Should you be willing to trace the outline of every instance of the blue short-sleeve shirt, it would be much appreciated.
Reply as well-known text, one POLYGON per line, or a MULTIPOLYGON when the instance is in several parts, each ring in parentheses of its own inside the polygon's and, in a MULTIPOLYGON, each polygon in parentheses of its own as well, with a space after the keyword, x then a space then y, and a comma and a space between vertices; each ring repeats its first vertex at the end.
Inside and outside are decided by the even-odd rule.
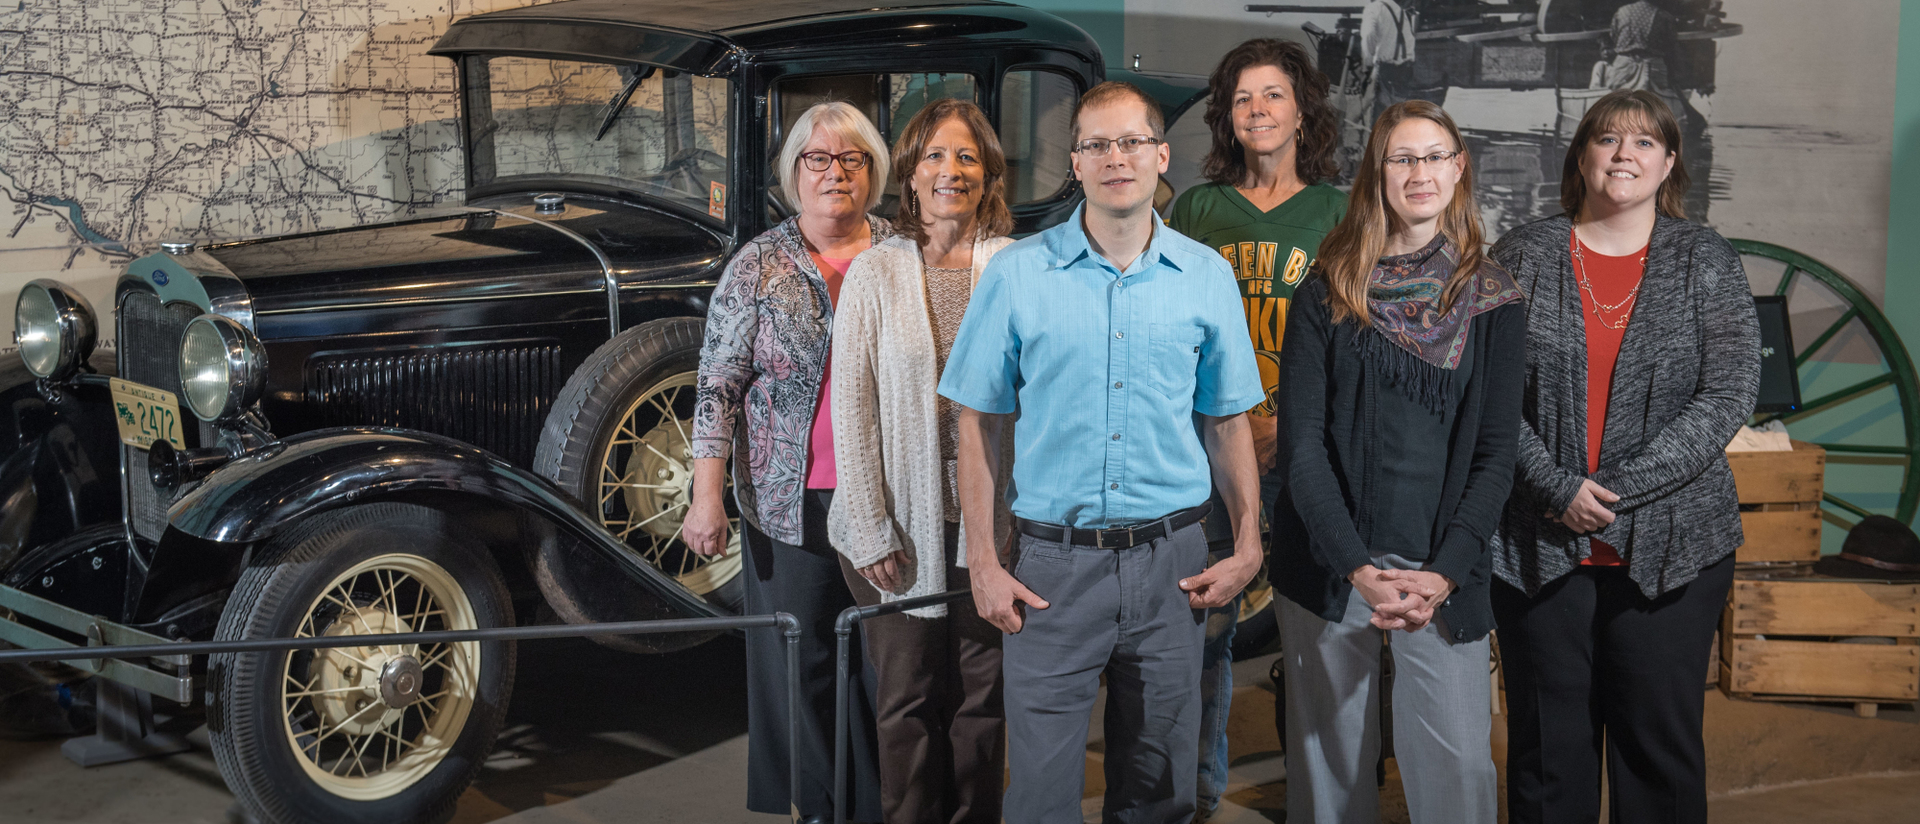
POLYGON ((1194 412, 1225 418, 1262 402, 1263 390, 1234 276, 1222 256, 1155 221, 1155 235, 1148 248, 1123 273, 1090 248, 1081 219, 1083 206, 1067 221, 996 253, 975 288, 939 386, 939 393, 959 404, 994 415, 1018 412, 1010 503, 1014 514, 1026 519, 1085 528, 1115 526, 1156 519, 1207 500, 1211 490, 1209 461, 1193 421, 1194 412))

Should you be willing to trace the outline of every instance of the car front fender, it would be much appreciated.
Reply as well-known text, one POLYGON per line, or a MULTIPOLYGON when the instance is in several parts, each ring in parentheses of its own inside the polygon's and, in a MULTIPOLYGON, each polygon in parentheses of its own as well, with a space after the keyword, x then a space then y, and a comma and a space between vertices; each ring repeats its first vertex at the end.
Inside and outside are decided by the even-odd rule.
POLYGON ((462 442, 418 431, 378 428, 335 428, 298 434, 255 450, 220 467, 173 503, 168 516, 173 529, 209 541, 246 545, 267 540, 281 530, 317 513, 356 503, 412 495, 476 499, 495 508, 510 508, 543 522, 570 540, 564 553, 545 546, 535 555, 538 566, 547 567, 558 557, 593 572, 550 575, 542 568, 542 586, 551 602, 607 606, 588 610, 556 608, 572 622, 682 616, 705 617, 725 614, 643 560, 546 479, 462 442), (658 605, 637 604, 630 600, 641 594, 657 597, 658 605), (561 593, 548 588, 551 581, 563 581, 561 593), (639 593, 621 584, 619 577, 639 587, 639 593))

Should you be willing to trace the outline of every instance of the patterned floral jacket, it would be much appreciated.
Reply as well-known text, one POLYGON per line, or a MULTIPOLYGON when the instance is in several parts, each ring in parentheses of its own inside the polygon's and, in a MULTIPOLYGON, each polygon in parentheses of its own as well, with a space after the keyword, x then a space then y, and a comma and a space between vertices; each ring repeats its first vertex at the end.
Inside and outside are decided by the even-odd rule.
MULTIPOLYGON (((734 458, 735 494, 743 517, 771 538, 795 546, 804 542, 801 512, 810 436, 830 347, 833 312, 826 285, 806 249, 794 217, 746 243, 729 264, 712 294, 699 369, 692 438, 693 458, 734 458)), ((894 234, 888 221, 869 216, 875 246, 894 234)))

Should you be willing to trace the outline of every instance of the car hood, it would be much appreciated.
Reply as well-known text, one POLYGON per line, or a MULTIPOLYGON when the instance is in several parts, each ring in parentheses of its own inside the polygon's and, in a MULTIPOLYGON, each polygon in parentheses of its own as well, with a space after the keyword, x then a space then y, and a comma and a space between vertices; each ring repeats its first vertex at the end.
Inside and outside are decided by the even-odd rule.
POLYGON ((715 268, 725 255, 725 242, 717 233, 689 219, 662 210, 607 200, 570 197, 560 213, 539 214, 525 195, 481 200, 462 208, 408 220, 210 246, 205 251, 244 282, 255 314, 307 312, 328 308, 435 303, 473 299, 506 299, 572 291, 603 290, 609 270, 621 284, 697 277, 715 268))

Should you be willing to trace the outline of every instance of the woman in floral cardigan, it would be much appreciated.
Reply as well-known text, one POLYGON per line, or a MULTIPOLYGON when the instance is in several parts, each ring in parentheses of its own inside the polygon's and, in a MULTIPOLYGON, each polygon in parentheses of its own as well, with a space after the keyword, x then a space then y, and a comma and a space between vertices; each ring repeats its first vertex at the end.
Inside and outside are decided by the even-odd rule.
MULTIPOLYGON (((723 552, 729 539, 723 497, 727 459, 731 456, 743 529, 745 610, 750 613, 788 612, 798 618, 803 632, 799 650, 802 690, 798 766, 800 785, 791 792, 803 821, 825 820, 831 815, 835 618, 854 603, 826 534, 826 515, 836 485, 828 378, 828 352, 839 283, 854 257, 893 234, 889 223, 866 213, 880 198, 889 167, 884 141, 868 119, 847 103, 814 105, 797 120, 776 162, 780 184, 798 214, 745 244, 725 270, 711 298, 693 422, 694 491, 682 534, 693 551, 708 555, 723 552)), ((784 648, 776 629, 748 631, 749 745, 748 809, 785 816, 789 810, 788 721, 784 648)), ((860 822, 881 820, 869 707, 852 719, 851 818, 860 822)))

